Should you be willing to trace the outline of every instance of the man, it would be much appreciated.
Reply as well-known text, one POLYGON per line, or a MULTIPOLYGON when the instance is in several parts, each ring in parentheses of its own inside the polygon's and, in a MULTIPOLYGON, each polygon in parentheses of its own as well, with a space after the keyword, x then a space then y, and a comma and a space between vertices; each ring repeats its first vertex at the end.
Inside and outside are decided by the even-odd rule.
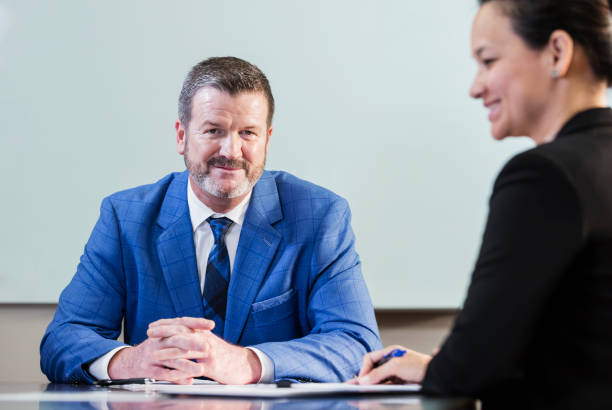
POLYGON ((179 154, 184 155, 187 172, 170 174, 156 183, 117 193, 103 200, 101 214, 84 251, 74 278, 62 293, 56 314, 41 342, 41 368, 52 382, 89 382, 104 378, 152 377, 177 383, 191 383, 194 377, 207 377, 225 384, 268 382, 278 379, 343 381, 357 373, 363 354, 381 346, 369 295, 362 277, 350 222, 350 211, 346 201, 327 190, 283 172, 263 171, 272 129, 274 102, 267 78, 256 66, 234 57, 210 58, 194 66, 185 80, 179 99, 179 118, 175 124, 179 154), (122 320, 126 345, 118 341, 122 320))

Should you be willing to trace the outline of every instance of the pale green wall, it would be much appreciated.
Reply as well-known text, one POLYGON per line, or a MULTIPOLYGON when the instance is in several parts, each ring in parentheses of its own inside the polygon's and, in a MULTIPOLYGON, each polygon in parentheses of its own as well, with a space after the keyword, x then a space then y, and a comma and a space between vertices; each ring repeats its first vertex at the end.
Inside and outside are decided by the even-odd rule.
POLYGON ((460 305, 478 247, 493 178, 510 154, 530 144, 523 142, 494 143, 489 136, 485 110, 466 95, 476 66, 470 59, 469 32, 477 1, 336 0, 186 1, 0 0, 0 173, 2 228, 0 239, 0 302, 54 302, 73 274, 85 242, 96 219, 101 199, 114 191, 154 181, 171 171, 183 169, 182 160, 176 153, 173 130, 179 86, 191 65, 208 56, 237 55, 258 64, 270 79, 278 106, 267 168, 286 170, 338 192, 349 200, 363 269, 377 308, 455 308, 460 305))

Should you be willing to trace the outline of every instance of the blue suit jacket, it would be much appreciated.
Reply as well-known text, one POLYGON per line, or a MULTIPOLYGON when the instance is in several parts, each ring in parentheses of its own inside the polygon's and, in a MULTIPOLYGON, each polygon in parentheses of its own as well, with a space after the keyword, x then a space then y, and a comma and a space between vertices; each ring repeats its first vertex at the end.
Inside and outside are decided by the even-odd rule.
MULTIPOLYGON (((275 378, 307 378, 322 381, 342 381, 358 372, 363 354, 381 346, 372 306, 360 269, 360 260, 354 248, 354 237, 350 224, 350 211, 346 201, 329 191, 283 172, 265 171, 255 186, 242 228, 229 288, 224 338, 231 343, 259 348, 273 360, 275 378)), ((104 199, 99 219, 86 246, 75 275, 61 295, 56 313, 41 342, 41 369, 53 382, 93 382, 86 369, 92 361, 123 343, 117 341, 124 320, 124 342, 133 345, 145 341, 148 324, 159 319, 185 316, 203 317, 203 310, 190 217, 186 198, 188 173, 172 173, 154 184, 123 191, 104 199)))

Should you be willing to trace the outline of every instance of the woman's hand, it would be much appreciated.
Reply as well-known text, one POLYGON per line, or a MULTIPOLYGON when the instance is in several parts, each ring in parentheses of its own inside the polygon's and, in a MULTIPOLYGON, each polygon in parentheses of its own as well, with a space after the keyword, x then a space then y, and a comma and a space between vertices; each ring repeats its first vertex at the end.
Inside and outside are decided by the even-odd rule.
POLYGON ((364 356, 361 369, 358 376, 350 381, 351 384, 377 384, 389 382, 396 383, 419 383, 423 380, 426 369, 432 357, 432 356, 407 349, 398 345, 393 345, 380 350, 369 353, 364 356), (402 357, 392 357, 390 360, 378 367, 374 365, 387 354, 395 349, 401 349, 407 351, 402 357))

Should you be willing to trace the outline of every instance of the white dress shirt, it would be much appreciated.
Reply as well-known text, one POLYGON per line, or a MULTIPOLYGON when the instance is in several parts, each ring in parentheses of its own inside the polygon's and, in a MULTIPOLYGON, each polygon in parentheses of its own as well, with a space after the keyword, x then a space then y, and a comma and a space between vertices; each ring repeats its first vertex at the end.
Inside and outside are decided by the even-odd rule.
MULTIPOLYGON (((251 193, 237 206, 225 214, 216 213, 197 198, 191 186, 191 178, 187 186, 187 199, 193 231, 194 243, 201 290, 203 293, 208 256, 214 243, 214 237, 206 219, 211 216, 215 218, 228 217, 233 223, 224 236, 230 262, 230 273, 233 268, 240 235, 244 220, 251 196, 251 193)), ((125 345, 114 349, 92 362, 88 369, 89 373, 97 379, 108 379, 108 364, 116 352, 130 346, 125 345)), ((272 360, 264 353, 254 347, 246 347, 255 353, 259 359, 262 367, 262 372, 259 382, 267 383, 273 381, 273 372, 274 366, 272 360)))
POLYGON ((230 272, 233 270, 234 262, 242 227, 251 196, 250 192, 245 199, 233 209, 224 214, 216 213, 198 199, 191 187, 191 181, 189 178, 187 198, 192 226, 198 271, 200 278, 201 293, 203 293, 208 256, 214 244, 214 236, 210 227, 206 219, 212 216, 214 218, 226 217, 233 222, 225 234, 225 242, 230 262, 230 272))

